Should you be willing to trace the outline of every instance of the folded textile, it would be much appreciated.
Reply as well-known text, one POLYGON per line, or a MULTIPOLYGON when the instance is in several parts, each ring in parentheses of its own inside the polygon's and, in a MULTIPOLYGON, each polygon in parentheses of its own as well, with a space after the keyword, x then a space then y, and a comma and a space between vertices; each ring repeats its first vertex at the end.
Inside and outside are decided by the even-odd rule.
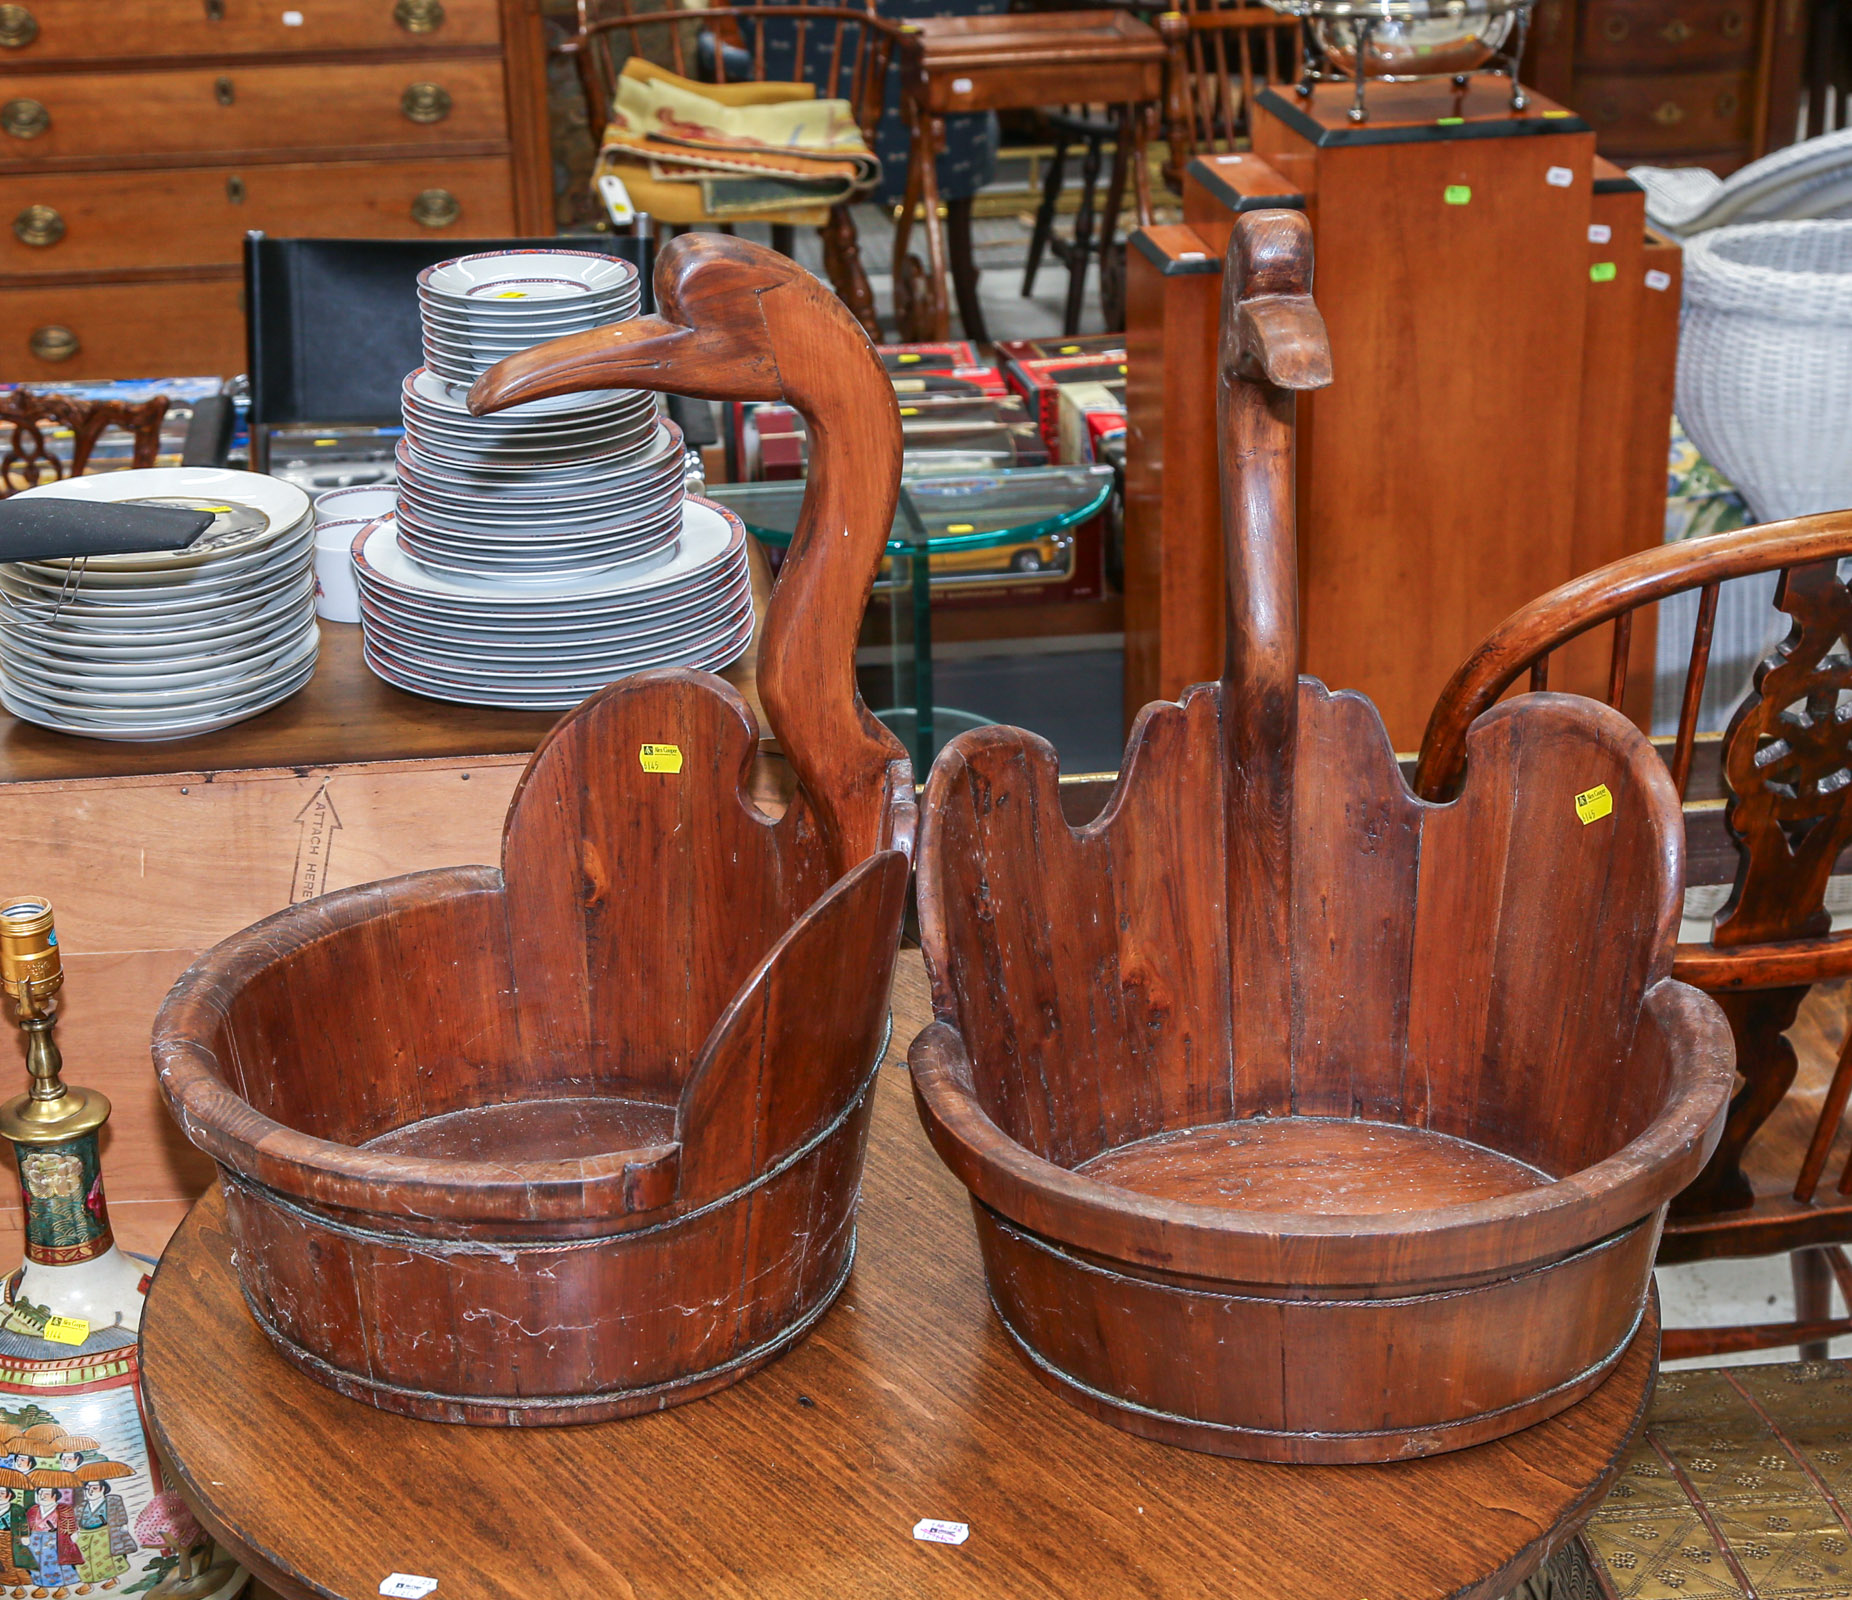
POLYGON ((811 85, 700 85, 633 57, 622 74, 600 154, 599 173, 612 172, 623 180, 637 206, 670 221, 726 220, 829 207, 869 190, 879 178, 879 163, 864 142, 846 101, 816 98, 811 85))

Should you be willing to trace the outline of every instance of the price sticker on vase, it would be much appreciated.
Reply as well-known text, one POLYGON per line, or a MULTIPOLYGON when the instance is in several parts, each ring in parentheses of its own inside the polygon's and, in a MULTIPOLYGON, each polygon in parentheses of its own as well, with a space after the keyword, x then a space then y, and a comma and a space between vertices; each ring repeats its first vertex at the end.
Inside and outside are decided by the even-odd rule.
POLYGON ((50 1341, 75 1346, 83 1344, 89 1336, 90 1324, 87 1320, 62 1316, 51 1316, 46 1322, 44 1337, 50 1341))
POLYGON ((952 1545, 962 1545, 969 1538, 969 1527, 965 1523, 927 1518, 916 1523, 913 1529, 913 1537, 917 1540, 952 1545))
POLYGON ((642 744, 639 748, 639 761, 643 772, 672 775, 679 774, 683 768, 683 755, 678 745, 670 744, 642 744))

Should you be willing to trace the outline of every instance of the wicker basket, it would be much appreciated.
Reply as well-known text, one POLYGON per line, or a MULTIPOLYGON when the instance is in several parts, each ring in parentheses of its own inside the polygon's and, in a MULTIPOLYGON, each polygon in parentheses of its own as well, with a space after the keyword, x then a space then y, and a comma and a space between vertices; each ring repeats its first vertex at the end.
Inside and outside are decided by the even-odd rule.
POLYGON ((1852 507, 1852 220, 1757 224, 1715 229, 1690 240, 1686 248, 1684 302, 1677 382, 1677 413, 1692 440, 1742 492, 1759 520, 1774 520, 1852 507))

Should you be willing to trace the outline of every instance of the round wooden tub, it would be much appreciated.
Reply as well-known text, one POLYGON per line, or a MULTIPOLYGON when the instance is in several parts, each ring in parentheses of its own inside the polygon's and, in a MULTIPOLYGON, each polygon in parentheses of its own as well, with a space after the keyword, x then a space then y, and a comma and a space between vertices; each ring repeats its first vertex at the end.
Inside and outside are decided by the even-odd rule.
POLYGON ((760 717, 722 679, 683 668, 635 674, 590 697, 556 726, 530 762, 508 812, 500 866, 443 870, 343 890, 279 913, 209 951, 170 993, 157 1020, 153 1051, 164 1097, 188 1137, 220 1165, 240 1281, 254 1317, 286 1357, 331 1387, 381 1407, 434 1420, 508 1424, 590 1422, 668 1406, 738 1380, 804 1335, 850 1272, 865 1137, 916 820, 905 750, 859 702, 853 668, 856 631, 889 532, 898 484, 901 430, 892 388, 860 325, 814 277, 778 254, 736 239, 688 235, 663 250, 654 279, 660 313, 537 346, 492 368, 470 394, 477 412, 605 386, 790 403, 807 418, 813 457, 802 516, 757 636, 757 690, 794 785, 779 816, 754 803, 760 717))
POLYGON ((1310 228, 1302 214, 1259 211, 1239 218, 1226 254, 1219 395, 1230 638, 1224 678, 1139 714, 1114 795, 1098 820, 1076 829, 1063 816, 1053 749, 1031 733, 996 726, 960 735, 936 761, 924 797, 917 898, 937 1017, 911 1050, 918 1107, 935 1148, 971 1191, 991 1297, 1008 1333, 1044 1382, 1121 1428, 1198 1449, 1278 1461, 1361 1462, 1433 1454, 1509 1433, 1561 1410, 1602 1381, 1640 1325, 1664 1209, 1717 1142, 1733 1077, 1731 1036, 1718 1006, 1669 977, 1682 885, 1683 818, 1664 764, 1637 729, 1599 703, 1540 692, 1504 702, 1473 724, 1460 798, 1438 806, 1412 796, 1370 702, 1296 678, 1293 393, 1332 382, 1331 352, 1311 292, 1310 228))

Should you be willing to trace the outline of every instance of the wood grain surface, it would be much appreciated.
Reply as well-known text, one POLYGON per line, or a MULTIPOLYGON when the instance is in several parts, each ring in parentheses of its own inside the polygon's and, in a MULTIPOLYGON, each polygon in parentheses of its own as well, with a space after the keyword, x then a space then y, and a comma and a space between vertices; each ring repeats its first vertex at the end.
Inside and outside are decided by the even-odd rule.
MULTIPOLYGON (((877 1085, 857 1263, 845 1294, 803 1345, 740 1386, 668 1413, 580 1429, 492 1431, 415 1422, 347 1402, 285 1366, 247 1316, 229 1261, 222 1200, 210 1194, 181 1231, 156 1277, 143 1322, 144 1379, 160 1441, 208 1524, 264 1582, 289 1599, 371 1597, 393 1570, 438 1577, 438 1596, 526 1600, 539 1593, 681 1600, 697 1595, 742 1600, 1036 1600, 1237 1597, 1241 1600, 1488 1600, 1504 1594, 1585 1520, 1605 1493, 1643 1416, 1655 1364, 1653 1315, 1611 1377, 1579 1406, 1511 1438, 1446 1457, 1382 1467, 1277 1467, 1164 1448, 1104 1427, 1044 1391, 1017 1360, 987 1304, 962 1189, 925 1145, 896 1050, 877 1085), (955 1548, 914 1541, 910 1529, 926 1516, 967 1522, 971 1538, 955 1548)), ((895 1041, 906 1041, 931 1015, 918 954, 904 951, 894 990, 895 1041)))
POLYGON ((960 734, 939 757, 925 789, 917 903, 938 1018, 911 1050, 920 1108, 934 1145, 972 1191, 992 1299, 1049 1384, 1133 1433, 1233 1455, 1298 1463, 1384 1461, 1463 1448, 1535 1422, 1589 1392, 1634 1336, 1664 1208, 1716 1144, 1731 1080, 1727 1027, 1715 1005, 1670 978, 1683 834, 1672 782, 1647 740, 1610 707, 1539 693, 1498 706, 1472 726, 1473 780, 1451 805, 1424 805, 1408 791, 1371 703, 1295 675, 1294 392, 1330 395, 1332 356, 1312 293, 1311 224, 1296 210, 1253 210, 1234 221, 1224 266, 1218 399, 1228 646, 1221 681, 1146 707, 1135 724, 1114 798, 1085 828, 1066 823, 1050 744, 1005 725, 960 734), (1253 1176, 1254 1122, 1278 1123, 1274 1160, 1297 1169, 1298 1191, 1253 1176))

